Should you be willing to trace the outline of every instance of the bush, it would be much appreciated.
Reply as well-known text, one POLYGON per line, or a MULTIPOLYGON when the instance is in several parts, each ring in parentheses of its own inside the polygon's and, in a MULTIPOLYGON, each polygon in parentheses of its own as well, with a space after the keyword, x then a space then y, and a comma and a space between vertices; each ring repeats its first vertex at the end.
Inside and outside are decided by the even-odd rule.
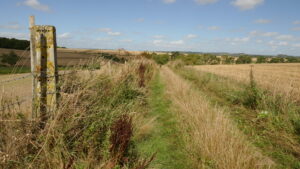
POLYGON ((270 63, 284 63, 284 58, 272 58, 270 61, 270 63))
POLYGON ((252 62, 252 58, 250 56, 245 55, 238 57, 238 58, 236 62, 236 64, 248 64, 252 62))
POLYGON ((258 56, 257 58, 257 62, 255 63, 267 63, 267 57, 262 56, 258 56))
POLYGON ((225 64, 234 64, 235 62, 234 57, 225 55, 224 58, 225 56, 225 62, 224 60, 225 64))
POLYGON ((19 59, 19 56, 14 52, 12 51, 8 54, 3 54, 1 57, 1 62, 5 64, 7 64, 11 66, 15 65, 19 59))
POLYGON ((165 54, 162 55, 152 54, 152 57, 157 64, 162 65, 166 64, 169 60, 169 55, 165 54))
POLYGON ((251 66, 250 75, 250 81, 249 85, 245 90, 243 96, 243 104, 247 107, 251 108, 252 109, 256 109, 258 106, 261 99, 261 95, 259 89, 257 87, 256 83, 254 79, 252 67, 251 66))

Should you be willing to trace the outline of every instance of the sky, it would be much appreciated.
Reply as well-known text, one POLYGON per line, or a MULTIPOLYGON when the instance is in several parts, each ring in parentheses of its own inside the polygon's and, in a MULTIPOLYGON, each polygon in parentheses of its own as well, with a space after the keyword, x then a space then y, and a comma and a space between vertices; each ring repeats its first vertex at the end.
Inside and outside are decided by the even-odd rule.
POLYGON ((35 15, 37 25, 54 25, 57 30, 57 41, 59 46, 65 46, 71 48, 124 49, 128 50, 153 51, 183 51, 206 52, 222 52, 275 55, 284 54, 300 56, 300 0, 0 0, 0 37, 4 37, 24 39, 29 39, 29 15, 35 15))

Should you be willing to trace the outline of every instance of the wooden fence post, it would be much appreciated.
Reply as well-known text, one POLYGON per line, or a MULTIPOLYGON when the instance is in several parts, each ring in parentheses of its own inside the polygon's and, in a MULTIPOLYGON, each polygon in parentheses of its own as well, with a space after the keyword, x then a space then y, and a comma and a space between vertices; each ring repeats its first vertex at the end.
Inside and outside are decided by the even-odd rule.
POLYGON ((31 72, 33 76, 32 81, 32 113, 31 117, 32 119, 36 117, 37 113, 35 108, 33 107, 35 107, 34 103, 35 105, 36 91, 35 93, 36 83, 36 78, 34 77, 35 73, 34 71, 35 71, 36 60, 35 48, 35 32, 33 27, 35 26, 35 18, 34 16, 30 16, 30 20, 29 21, 30 25, 29 30, 30 28, 30 46, 31 64, 31 72))
POLYGON ((34 42, 34 47, 36 47, 31 50, 34 50, 35 54, 34 58, 35 62, 33 74, 34 74, 34 81, 36 86, 34 86, 33 99, 33 109, 34 117, 39 117, 41 121, 41 127, 43 127, 46 121, 57 108, 58 90, 57 82, 58 82, 57 57, 56 35, 56 31, 54 26, 41 26, 35 25, 37 26, 33 26, 34 42))

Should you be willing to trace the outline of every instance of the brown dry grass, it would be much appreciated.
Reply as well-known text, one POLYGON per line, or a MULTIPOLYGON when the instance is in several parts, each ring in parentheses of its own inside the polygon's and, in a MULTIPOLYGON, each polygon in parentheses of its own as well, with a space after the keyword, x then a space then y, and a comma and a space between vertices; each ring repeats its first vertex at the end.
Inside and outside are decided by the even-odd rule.
MULTIPOLYGON (((137 70, 141 62, 145 63, 146 61, 134 61, 127 64, 115 64, 103 66, 99 71, 84 71, 74 74, 68 74, 62 82, 61 99, 58 109, 48 121, 43 130, 36 127, 37 122, 29 120, 20 115, 25 111, 19 111, 18 114, 1 114, 0 124, 1 128, 0 133, 0 168, 111 168, 129 165, 135 165, 128 168, 146 168, 155 156, 145 159, 139 159, 133 154, 128 155, 127 148, 130 149, 129 140, 129 136, 131 139, 132 132, 136 135, 137 127, 134 121, 142 117, 134 117, 131 125, 131 119, 123 123, 121 115, 126 114, 131 117, 131 111, 136 112, 142 101, 142 96, 133 96, 129 94, 143 94, 147 89, 138 87, 139 77, 137 70), (132 129, 129 134, 123 129, 125 125, 132 129), (114 143, 123 145, 115 145, 116 150, 112 149, 114 143)), ((148 83, 152 75, 152 71, 150 67, 145 73, 146 82, 148 83)))
POLYGON ((253 146, 248 142, 246 137, 242 134, 225 113, 221 110, 210 106, 205 96, 201 95, 187 82, 173 73, 169 68, 164 67, 161 73, 166 85, 166 89, 169 97, 177 109, 178 114, 182 121, 180 125, 185 131, 187 135, 186 139, 186 143, 188 146, 188 150, 192 155, 194 160, 198 160, 199 164, 198 168, 206 168, 205 166, 222 169, 242 169, 265 168, 272 168, 274 164, 269 158, 264 156, 253 146))
MULTIPOLYGON (((255 81, 262 87, 271 91, 274 95, 279 93, 283 94, 287 98, 291 98, 298 102, 300 101, 300 63, 285 63, 283 64, 257 64, 253 65, 253 69, 254 77, 255 81)), ((243 65, 213 65, 193 66, 194 69, 206 72, 214 73, 214 74, 223 76, 224 77, 228 77, 234 80, 245 83, 249 83, 249 73, 251 68, 249 64, 243 65)))

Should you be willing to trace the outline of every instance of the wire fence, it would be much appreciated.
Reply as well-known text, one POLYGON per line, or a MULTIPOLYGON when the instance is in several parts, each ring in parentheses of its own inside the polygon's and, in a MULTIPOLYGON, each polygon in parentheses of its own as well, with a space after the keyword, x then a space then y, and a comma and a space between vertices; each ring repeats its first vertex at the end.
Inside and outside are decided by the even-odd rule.
MULTIPOLYGON (((13 67, 11 71, 11 72, 4 76, 0 76, 0 87, 4 90, 0 91, 0 112, 2 112, 8 110, 25 103, 26 101, 31 106, 31 102, 33 98, 32 93, 32 81, 29 80, 31 79, 40 76, 41 73, 43 73, 47 74, 47 72, 33 72, 29 73, 21 74, 15 74, 19 72, 21 72, 20 71, 28 61, 28 58, 30 62, 30 57, 25 57, 28 52, 28 56, 29 55, 30 49, 29 45, 21 54, 16 63, 13 67), (10 97, 6 94, 8 93, 13 93, 10 97), (5 80, 1 80, 2 77, 3 77, 7 78, 5 80), (25 85, 23 84, 26 83, 25 85)), ((56 76, 60 77, 64 77, 69 75, 79 73, 77 72, 82 72, 86 69, 83 67, 71 67, 70 69, 64 70, 59 71, 57 75, 49 76, 45 78, 50 78, 56 76)), ((103 66, 104 66, 110 63, 110 61, 106 61, 103 66)), ((87 69, 86 70, 92 71, 95 69, 87 69)), ((113 59, 109 58, 108 60, 114 61, 113 59)))

